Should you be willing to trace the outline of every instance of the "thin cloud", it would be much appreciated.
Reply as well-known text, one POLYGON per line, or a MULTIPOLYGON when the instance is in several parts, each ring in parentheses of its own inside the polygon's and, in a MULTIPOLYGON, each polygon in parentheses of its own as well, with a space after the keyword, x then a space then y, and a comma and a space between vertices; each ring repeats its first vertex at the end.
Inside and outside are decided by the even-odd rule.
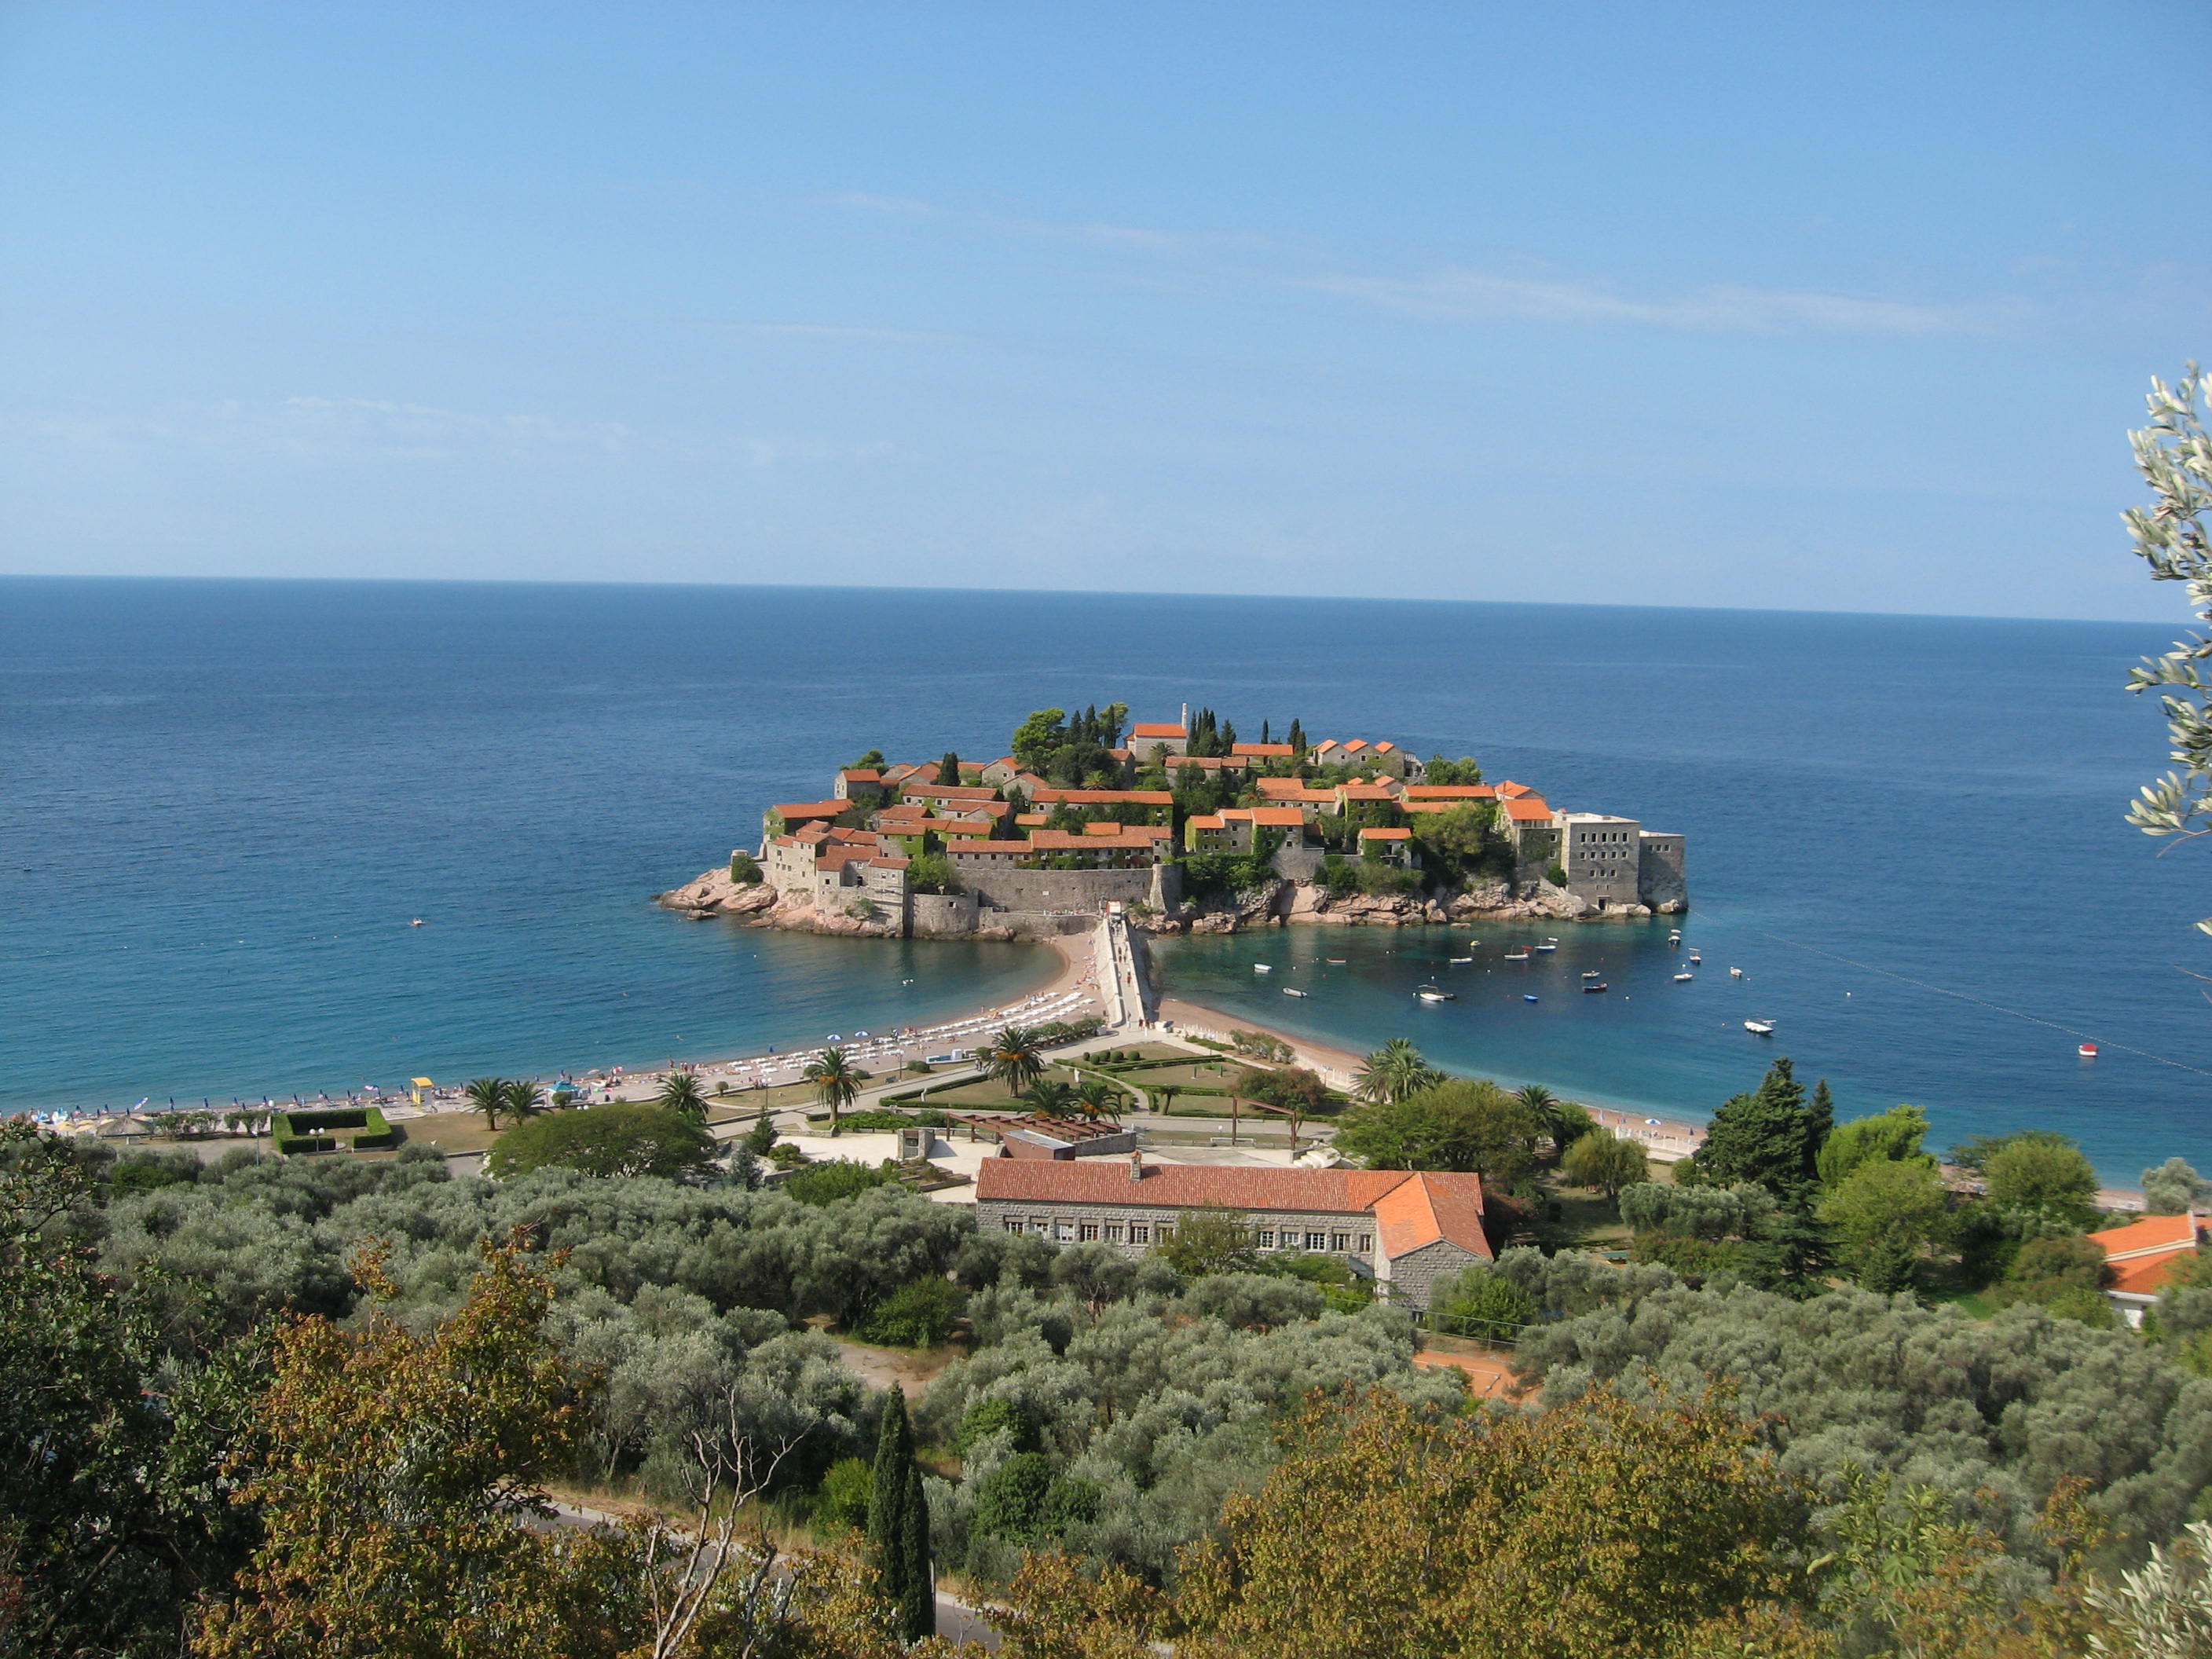
POLYGON ((1572 325, 1657 327, 1686 331, 1776 334, 1812 331, 1902 337, 1986 331, 2020 313, 2017 303, 1940 306, 1818 291, 1711 284, 1669 299, 1638 299, 1588 281, 1507 276, 1466 268, 1450 268, 1416 279, 1334 276, 1292 280, 1292 285, 1357 301, 1403 314, 1446 321, 1516 319, 1572 325))
POLYGON ((877 326, 817 324, 798 322, 743 321, 732 322, 708 321, 696 325, 717 333, 755 337, 914 344, 939 343, 954 341, 962 337, 940 331, 910 330, 877 326))

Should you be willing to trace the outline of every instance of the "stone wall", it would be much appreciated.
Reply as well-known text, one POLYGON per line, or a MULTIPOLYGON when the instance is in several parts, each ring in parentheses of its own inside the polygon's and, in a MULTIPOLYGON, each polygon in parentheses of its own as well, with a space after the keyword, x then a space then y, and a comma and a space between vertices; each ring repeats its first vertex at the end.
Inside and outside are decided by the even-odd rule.
POLYGON ((1440 1240, 1398 1257, 1389 1259, 1386 1265, 1386 1280, 1395 1299, 1424 1310, 1428 1310, 1437 1279, 1457 1273, 1484 1260, 1474 1253, 1449 1241, 1440 1240))
POLYGON ((984 911, 1000 910, 1039 912, 1079 911, 1097 914, 1109 902, 1150 902, 1155 884, 1152 867, 1134 869, 1041 870, 1016 868, 981 869, 962 874, 963 885, 976 895, 984 911))
POLYGON ((1686 843, 1682 836, 1646 831, 1641 836, 1638 884, 1640 901, 1656 910, 1664 906, 1680 908, 1686 905, 1686 843))
POLYGON ((908 898, 911 934, 917 939, 963 937, 974 933, 977 925, 977 901, 975 894, 965 891, 951 895, 912 894, 908 898))

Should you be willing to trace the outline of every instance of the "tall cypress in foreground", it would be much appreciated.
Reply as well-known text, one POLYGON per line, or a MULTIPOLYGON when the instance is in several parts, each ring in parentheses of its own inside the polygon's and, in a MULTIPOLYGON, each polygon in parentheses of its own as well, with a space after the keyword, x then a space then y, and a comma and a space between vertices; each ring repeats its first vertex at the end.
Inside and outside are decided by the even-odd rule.
POLYGON ((941 787, 961 785, 960 763, 955 751, 946 751, 939 763, 937 784, 941 787))
POLYGON ((868 1521, 868 1540, 882 1594, 896 1607, 900 1631, 908 1642, 935 1633, 934 1605, 927 1504, 903 1394, 894 1385, 884 1412, 874 1461, 868 1521))

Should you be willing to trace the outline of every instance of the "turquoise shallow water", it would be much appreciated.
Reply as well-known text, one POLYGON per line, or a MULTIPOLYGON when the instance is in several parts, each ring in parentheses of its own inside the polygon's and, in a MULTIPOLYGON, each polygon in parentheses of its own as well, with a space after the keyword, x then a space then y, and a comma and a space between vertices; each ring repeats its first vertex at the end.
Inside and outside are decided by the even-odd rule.
POLYGON ((1692 988, 1665 982, 1664 932, 1562 927, 1559 974, 1601 951, 1615 992, 1413 1005, 1394 935, 1329 929, 1355 971, 1306 1003, 1254 989, 1249 963, 1282 938, 1178 940, 1164 951, 1176 988, 1355 1048, 1407 1034, 1454 1063, 1673 1114, 1706 1113, 1780 1051, 1833 1081, 1846 1111, 1922 1103, 1944 1138, 2040 1122, 2075 1133, 2115 1178, 2175 1151, 2212 1168, 2212 1009, 2183 968, 2212 970, 2202 848, 2163 858, 2119 817, 2133 787, 2164 765, 2157 713, 2120 690, 2127 666, 2171 630, 2133 625, 1377 602, 714 588, 0 579, 0 1109, 256 1092, 737 1052, 1011 997, 1050 969, 1036 947, 878 945, 784 936, 668 916, 644 901, 753 840, 763 803, 813 796, 857 753, 995 755, 1028 708, 1121 698, 1148 719, 1209 702, 1255 736, 1260 720, 1477 756, 1567 805, 1620 811, 1687 835, 1704 974, 1692 988), (1982 1000, 1964 1002, 1816 954, 1808 945, 1982 1000), (1745 1011, 1781 1022, 1771 1049, 1740 1033, 1745 1011), (2107 1045, 2086 1066, 2070 1030, 2107 1045))

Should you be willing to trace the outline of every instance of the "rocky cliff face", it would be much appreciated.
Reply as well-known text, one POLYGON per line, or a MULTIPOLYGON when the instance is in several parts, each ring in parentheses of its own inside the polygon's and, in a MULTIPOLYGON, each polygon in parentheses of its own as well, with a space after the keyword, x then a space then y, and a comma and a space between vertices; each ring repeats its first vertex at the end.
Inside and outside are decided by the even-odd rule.
MULTIPOLYGON (((688 884, 653 896, 659 905, 702 920, 718 916, 735 917, 750 925, 849 937, 898 937, 902 931, 901 917, 879 903, 873 916, 857 916, 845 911, 821 911, 804 896, 781 893, 766 883, 742 884, 732 881, 726 867, 708 871, 688 884)), ((1003 941, 1016 938, 1013 929, 985 926, 965 936, 979 939, 1003 941)))

